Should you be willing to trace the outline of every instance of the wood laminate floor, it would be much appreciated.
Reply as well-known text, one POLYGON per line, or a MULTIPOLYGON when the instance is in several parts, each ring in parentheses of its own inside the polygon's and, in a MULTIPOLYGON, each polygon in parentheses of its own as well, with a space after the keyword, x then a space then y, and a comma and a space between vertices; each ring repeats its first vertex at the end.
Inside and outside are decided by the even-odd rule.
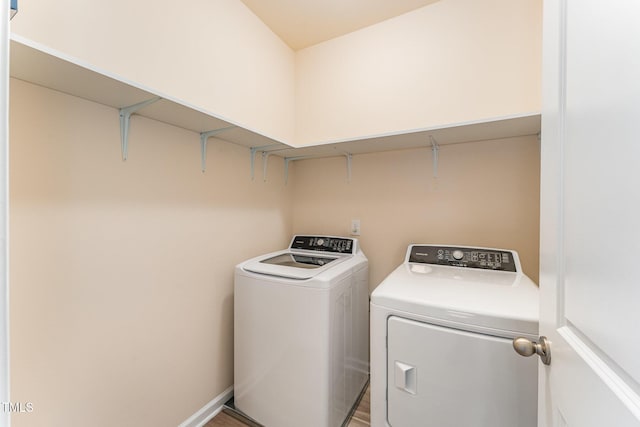
MULTIPOLYGON (((348 427, 363 427, 370 426, 370 387, 368 386, 357 408, 347 426, 348 427)), ((219 413, 203 427, 246 427, 247 425, 242 422, 223 412, 219 413)))
POLYGON ((246 427, 246 424, 239 421, 223 412, 219 413, 203 427, 246 427))

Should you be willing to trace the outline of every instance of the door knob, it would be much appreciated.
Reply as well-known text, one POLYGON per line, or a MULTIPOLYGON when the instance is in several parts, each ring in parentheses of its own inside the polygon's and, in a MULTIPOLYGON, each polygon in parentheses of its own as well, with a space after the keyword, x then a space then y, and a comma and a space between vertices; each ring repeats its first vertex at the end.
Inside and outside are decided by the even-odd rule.
POLYGON ((513 347, 516 352, 521 355, 527 357, 537 354, 541 359, 542 363, 549 366, 551 362, 551 357, 550 344, 546 337, 540 336, 537 343, 523 337, 518 337, 513 340, 513 347))

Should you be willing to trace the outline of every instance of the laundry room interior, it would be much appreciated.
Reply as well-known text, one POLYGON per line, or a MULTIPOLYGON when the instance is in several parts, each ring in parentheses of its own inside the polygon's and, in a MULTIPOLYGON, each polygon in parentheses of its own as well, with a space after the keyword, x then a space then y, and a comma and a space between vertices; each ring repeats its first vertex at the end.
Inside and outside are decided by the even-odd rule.
POLYGON ((403 261, 408 244, 423 243, 511 249, 518 252, 524 273, 538 283, 540 218, 540 127, 542 50, 542 0, 439 0, 421 3, 393 17, 308 46, 292 48, 241 0, 171 2, 167 0, 123 1, 22 1, 10 27, 12 56, 10 67, 10 388, 12 401, 33 402, 33 412, 12 414, 11 426, 197 426, 187 420, 234 390, 234 268, 241 261, 286 247, 294 234, 355 237, 368 259, 370 292, 403 261), (119 108, 137 103, 119 104, 120 86, 103 94, 104 102, 85 95, 85 74, 96 75, 154 94, 178 106, 209 115, 258 136, 255 143, 239 144, 225 139, 225 130, 207 139, 203 158, 200 132, 212 131, 145 117, 144 108, 130 117, 125 161, 119 108), (264 148, 264 140, 293 147, 286 155, 264 148), (78 75, 55 76, 61 63, 77 65, 78 75), (31 57, 46 58, 41 64, 20 61, 31 57), (359 220, 359 234, 352 236, 352 220, 359 220), (308 155, 315 146, 331 149, 308 155), (465 135, 448 136, 459 127, 465 135), (404 146, 405 136, 419 135, 404 146))

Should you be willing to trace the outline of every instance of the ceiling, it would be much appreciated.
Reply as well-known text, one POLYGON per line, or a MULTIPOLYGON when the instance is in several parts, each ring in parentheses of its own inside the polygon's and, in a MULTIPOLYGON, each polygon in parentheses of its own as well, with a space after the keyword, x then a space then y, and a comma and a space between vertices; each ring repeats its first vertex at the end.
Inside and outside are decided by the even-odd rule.
POLYGON ((411 11, 435 2, 439 0, 240 0, 250 9, 277 35, 294 50, 298 50, 354 31, 411 11))

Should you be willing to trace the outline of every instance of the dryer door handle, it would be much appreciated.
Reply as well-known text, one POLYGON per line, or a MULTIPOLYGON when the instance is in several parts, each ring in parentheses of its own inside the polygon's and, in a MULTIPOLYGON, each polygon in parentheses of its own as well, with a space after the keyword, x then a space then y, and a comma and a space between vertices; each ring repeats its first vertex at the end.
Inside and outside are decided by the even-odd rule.
POLYGON ((417 391, 417 368, 399 361, 395 361, 395 386, 400 389, 411 394, 415 395, 417 391))

